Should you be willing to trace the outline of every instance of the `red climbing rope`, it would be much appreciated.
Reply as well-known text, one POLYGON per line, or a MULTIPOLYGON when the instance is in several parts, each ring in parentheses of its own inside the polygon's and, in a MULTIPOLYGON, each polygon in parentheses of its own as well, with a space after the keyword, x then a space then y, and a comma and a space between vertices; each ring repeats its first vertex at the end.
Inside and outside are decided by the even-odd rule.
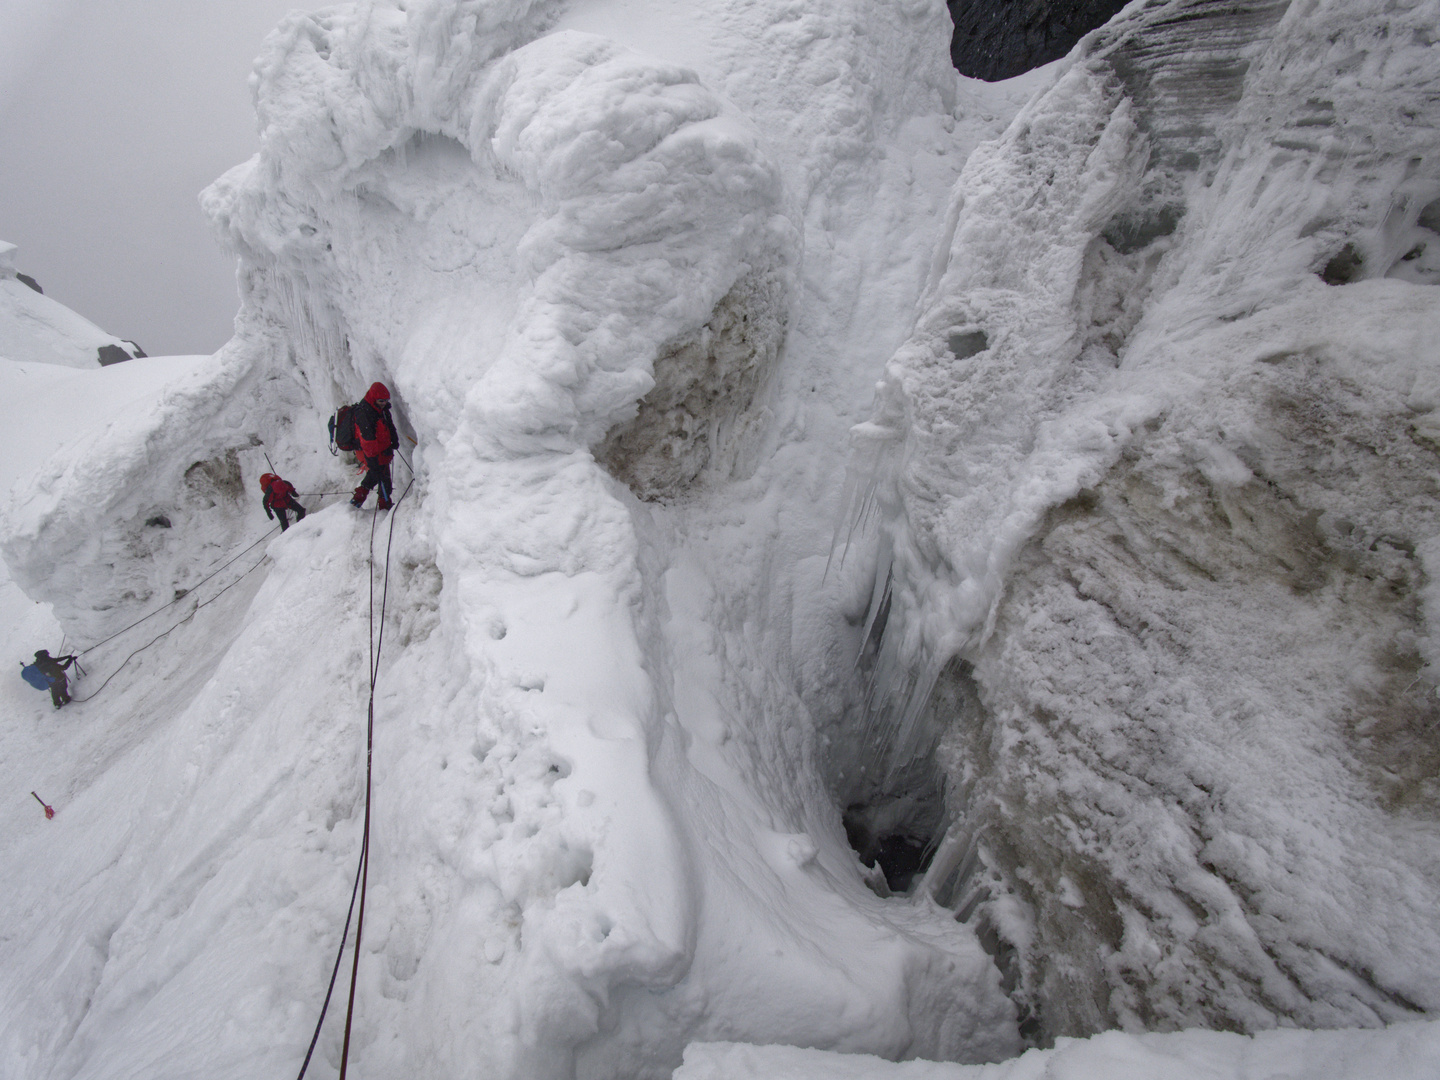
POLYGON ((340 1080, 346 1078, 353 1019, 368 878, 368 861, 372 807, 374 703, 379 661, 383 646, 384 622, 388 601, 388 585, 396 512, 413 486, 414 474, 391 509, 384 568, 378 635, 375 629, 376 617, 374 598, 374 539, 380 511, 378 505, 372 517, 369 546, 369 630, 370 648, 366 738, 365 811, 361 846, 352 896, 329 984, 314 1032, 297 1080, 303 1080, 325 1019, 348 936, 351 915, 355 913, 356 895, 359 899, 346 1018, 339 1075, 340 1080))

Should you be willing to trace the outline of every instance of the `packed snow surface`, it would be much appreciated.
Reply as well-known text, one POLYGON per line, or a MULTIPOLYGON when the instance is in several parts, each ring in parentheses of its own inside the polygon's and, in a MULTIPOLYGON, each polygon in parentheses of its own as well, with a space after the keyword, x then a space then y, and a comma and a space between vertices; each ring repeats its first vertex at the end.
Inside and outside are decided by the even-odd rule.
POLYGON ((1200 1031, 1131 1035, 1113 1031, 1084 1040, 1059 1038, 1055 1049, 1034 1049, 1008 1062, 985 1065, 961 1065, 920 1061, 893 1063, 865 1055, 845 1055, 793 1047, 726 1044, 693 1044, 686 1050, 684 1064, 674 1072, 674 1080, 1157 1080, 1271 1080, 1298 1076, 1310 1080, 1427 1080, 1435 1075, 1436 1062, 1440 1060, 1440 1023, 1412 1022, 1372 1031, 1269 1031, 1249 1037, 1228 1033, 1200 1031))
MULTIPOLYGON (((72 374, 11 357, 2 384, 33 403, 34 439, 3 509, 9 651, 85 647, 77 703, 60 712, 17 678, 4 686, 6 815, 0 835, 0 1073, 22 1077, 250 1077, 299 1069, 338 949, 365 821, 365 710, 375 670, 373 828, 350 1060, 357 1077, 666 1077, 680 1065, 698 1077, 817 1066, 804 1053, 707 1044, 786 1043, 854 1056, 833 1072, 911 1056, 1083 1076, 1106 1056, 1186 1060, 1226 1077, 1257 1061, 1419 1061, 1435 1038, 1427 1025, 1320 1036, 1108 1036, 1017 1059, 1027 1042, 1106 1029, 1373 1027, 1439 1008, 1431 619, 1440 326, 1429 280, 1440 171, 1434 140, 1434 4, 1138 2, 1053 68, 995 87, 960 80, 948 65, 949 20, 940 1, 372 0, 290 15, 265 42, 253 83, 262 149, 201 196, 240 269, 237 336, 213 358, 167 358, 72 374), (325 453, 325 417, 379 378, 391 387, 403 436, 392 512, 350 510, 353 461, 325 453), (315 512, 281 536, 261 514, 255 479, 267 470, 292 480, 315 512), (1312 96, 1305 124, 1273 105, 1312 96)), ((341 1063, 343 982, 310 1069, 330 1077, 341 1063)))

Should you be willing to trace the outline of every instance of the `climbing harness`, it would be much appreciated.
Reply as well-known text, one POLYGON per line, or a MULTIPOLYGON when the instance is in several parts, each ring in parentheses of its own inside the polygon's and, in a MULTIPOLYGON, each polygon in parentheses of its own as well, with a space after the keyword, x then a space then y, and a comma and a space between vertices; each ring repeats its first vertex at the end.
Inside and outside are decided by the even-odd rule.
POLYGON ((326 1016, 346 944, 352 915, 356 915, 356 930, 339 1076, 339 1080, 346 1078, 353 1018, 368 877, 368 860, 371 820, 374 717, 375 690, 384 634, 384 622, 388 601, 388 587, 396 512, 414 485, 413 470, 412 477, 390 511, 379 618, 379 633, 375 630, 374 563, 374 538, 380 509, 373 511, 370 535, 369 564, 369 634, 370 648, 366 735, 365 811, 361 846, 351 899, 330 980, 311 1041, 297 1078, 303 1080, 326 1016), (355 911, 357 894, 359 901, 358 916, 355 911))

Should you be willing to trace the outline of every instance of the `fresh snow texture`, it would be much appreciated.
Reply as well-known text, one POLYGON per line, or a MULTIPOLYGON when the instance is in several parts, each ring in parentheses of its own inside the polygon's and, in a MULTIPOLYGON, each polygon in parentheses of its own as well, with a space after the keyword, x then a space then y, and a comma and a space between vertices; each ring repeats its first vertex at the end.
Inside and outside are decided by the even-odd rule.
POLYGON ((1402 1023, 1380 1031, 1271 1031, 1251 1037, 1215 1032, 1127 1035, 1115 1031, 1083 1040, 1061 1038, 1054 1049, 1032 1050, 1012 1061, 989 1065, 960 1065, 915 1061, 894 1064, 872 1057, 777 1046, 747 1046, 731 1044, 694 1044, 686 1050, 684 1065, 674 1073, 675 1080, 1156 1080, 1255 1080, 1299 1076, 1309 1080, 1428 1080, 1440 1058, 1440 1023, 1402 1023))
MULTIPOLYGON (((237 336, 213 358, 137 361, 60 382, 19 363, 0 374, 57 412, 70 392, 86 402, 69 434, 26 465, 5 505, 0 552, 32 604, 6 589, 11 653, 92 643, 75 704, 60 712, 16 677, 6 691, 0 959, 0 1070, 7 1078, 250 1077, 299 1069, 336 955, 362 839, 368 675, 377 646, 369 884, 349 1062, 362 1077, 669 1077, 691 1042, 784 1042, 854 1055, 994 1063, 1051 1034, 1124 1026, 1374 1025, 1434 1008, 1432 797, 1411 714, 1340 704, 1401 699, 1430 662, 1426 470, 1433 314, 1424 260, 1388 281, 1386 258, 1427 226, 1423 33, 1381 42, 1378 9, 1140 3, 1056 67, 996 88, 961 81, 948 65, 949 16, 937 1, 366 0, 288 17, 266 41, 253 80, 262 151, 206 189, 201 202, 240 263, 237 336), (1342 114, 1386 118, 1368 151, 1271 160, 1265 104, 1354 60, 1325 53, 1331 34, 1357 48, 1342 114), (390 385, 403 438, 390 514, 346 507, 354 462, 325 452, 325 417, 379 378, 390 385), (917 888, 899 896, 850 847, 851 826, 939 846, 917 888), (315 512, 281 536, 260 512, 256 477, 270 469, 294 482, 315 512), (1348 241, 1371 279, 1331 288, 1314 276, 1348 241), (1222 493, 1254 521, 1244 543, 1214 531, 1222 493), (1164 38, 1194 24, 1188 9, 1225 13, 1210 45, 1164 38), (1199 63, 1210 98, 1166 81, 1199 63), (1363 611, 1363 634, 1325 628, 1363 611), (29 788, 59 808, 46 822, 29 788)), ((310 1072, 338 1072, 346 985, 340 984, 310 1072)))

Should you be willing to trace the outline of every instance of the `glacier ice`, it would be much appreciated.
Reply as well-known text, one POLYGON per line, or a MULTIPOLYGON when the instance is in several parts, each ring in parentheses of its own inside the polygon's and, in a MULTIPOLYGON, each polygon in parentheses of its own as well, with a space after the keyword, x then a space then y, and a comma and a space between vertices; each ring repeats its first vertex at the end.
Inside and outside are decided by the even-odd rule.
POLYGON ((1370 1025, 1427 1014, 1440 1003, 1431 974, 1440 944, 1422 913, 1436 902, 1433 639, 1428 624, 1435 503, 1433 445, 1427 436, 1440 310, 1420 261, 1424 217, 1440 181, 1430 4, 1138 4, 1089 37, 1000 140, 972 154, 957 185, 944 269, 928 289, 913 334, 889 362, 876 411, 855 437, 883 512, 890 600, 874 673, 884 752, 900 763, 932 753, 947 766, 950 825, 923 887, 981 929, 1039 1036, 1134 1028, 1370 1025))
MULTIPOLYGON (((1434 812, 1433 462, 1439 443, 1435 300, 1434 3, 1137 1, 1055 66, 995 87, 955 77, 940 0, 685 4, 677 0, 366 0, 288 17, 266 41, 253 82, 262 150, 207 188, 201 202, 240 264, 236 337, 214 357, 138 360, 101 371, 0 371, 47 410, 81 399, 72 432, 30 448, 6 506, 0 547, 16 584, 0 594, 11 632, 98 641, 190 587, 227 554, 264 536, 253 483, 271 464, 308 493, 346 490, 348 465, 323 451, 325 416, 379 378, 391 387, 405 437, 392 550, 343 505, 322 506, 128 665, 125 635, 92 654, 105 695, 51 718, 11 686, 0 780, 58 804, 56 820, 5 819, 0 1071, 24 1077, 248 1076, 298 1067, 334 957, 360 842, 368 597, 389 554, 389 600, 376 706, 375 821, 351 1063, 363 1076, 668 1077, 690 1042, 790 1043, 857 1055, 995 1062, 1033 1042, 1103 1030, 1373 1026, 1434 1011, 1434 812), (886 850, 915 865, 861 865, 886 850)), ((1169 1043, 1105 1036, 1075 1053, 1228 1055, 1202 1032, 1169 1043)), ((332 1014, 311 1069, 337 1071, 341 1028, 332 1014)), ((1363 1044, 1398 1054, 1429 1029, 1400 1025, 1363 1044)), ((1289 1061, 1328 1043, 1276 1041, 1289 1061)), ((697 1047, 685 1069, 732 1053, 697 1047)))

